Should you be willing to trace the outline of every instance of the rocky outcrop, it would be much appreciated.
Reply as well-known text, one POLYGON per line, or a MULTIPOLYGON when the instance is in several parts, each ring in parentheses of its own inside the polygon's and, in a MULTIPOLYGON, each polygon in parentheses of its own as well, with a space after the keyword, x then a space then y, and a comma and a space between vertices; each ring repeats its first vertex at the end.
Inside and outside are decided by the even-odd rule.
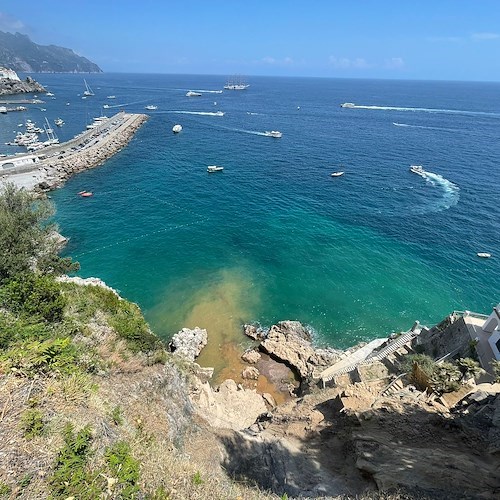
POLYGON ((246 362, 252 364, 254 364, 258 362, 261 358, 261 354, 257 351, 254 349, 249 349, 242 354, 241 359, 246 362))
POLYGON ((26 80, 22 81, 13 79, 4 78, 0 78, 0 95, 12 95, 24 93, 42 93, 46 92, 46 89, 32 78, 28 76, 26 80))
POLYGON ((196 327, 193 329, 184 328, 176 334, 173 337, 169 344, 169 350, 176 355, 188 361, 193 362, 207 343, 208 339, 207 330, 196 327))
POLYGON ((331 362, 336 353, 332 350, 315 350, 312 345, 312 338, 310 333, 299 321, 282 321, 270 328, 264 340, 260 343, 259 348, 271 356, 280 360, 292 367, 300 376, 304 380, 310 378, 314 370, 319 366, 323 366, 331 362))
POLYGON ((108 286, 105 282, 98 278, 93 277, 85 278, 77 277, 79 276, 70 277, 66 275, 56 277, 56 281, 66 283, 74 283, 80 286, 98 286, 106 289, 112 292, 121 299, 121 298, 116 290, 108 286))
POLYGON ((254 367, 248 367, 243 370, 242 375, 243 379, 250 380, 258 380, 260 373, 258 369, 254 367))

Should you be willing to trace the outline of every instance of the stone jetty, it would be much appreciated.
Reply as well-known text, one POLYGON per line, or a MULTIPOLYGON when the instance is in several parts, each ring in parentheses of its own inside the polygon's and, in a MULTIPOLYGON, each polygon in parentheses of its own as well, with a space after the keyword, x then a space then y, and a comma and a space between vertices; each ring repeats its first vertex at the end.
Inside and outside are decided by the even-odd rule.
POLYGON ((55 145, 45 148, 30 155, 24 155, 1 159, 4 169, 0 164, 0 182, 11 182, 21 187, 38 191, 48 191, 62 186, 66 180, 75 174, 102 164, 108 159, 125 147, 132 138, 137 130, 149 118, 144 114, 132 114, 121 112, 103 121, 98 126, 79 135, 65 143, 55 145), (23 157, 34 159, 29 164, 23 163, 23 157))

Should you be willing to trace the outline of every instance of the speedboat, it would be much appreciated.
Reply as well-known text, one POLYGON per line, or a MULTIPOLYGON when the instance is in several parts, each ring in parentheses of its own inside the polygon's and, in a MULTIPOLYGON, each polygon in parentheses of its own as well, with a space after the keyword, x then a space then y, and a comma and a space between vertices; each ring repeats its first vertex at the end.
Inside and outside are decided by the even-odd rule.
POLYGON ((330 176, 335 177, 339 177, 343 175, 344 175, 344 171, 338 171, 330 174, 332 175, 330 176))
POLYGON ((175 133, 180 133, 182 130, 182 126, 179 124, 177 124, 173 126, 172 131, 175 133))
POLYGON ((280 138, 282 137, 282 133, 279 131, 274 130, 270 131, 265 131, 264 135, 269 137, 280 138))
POLYGON ((103 108, 106 109, 110 108, 110 105, 106 104, 105 105, 104 103, 103 108))
POLYGON ((107 96, 107 99, 114 99, 117 97, 114 95, 111 95, 107 96))
POLYGON ((340 105, 343 108, 354 108, 355 106, 355 104, 353 103, 347 102, 340 105))
POLYGON ((424 170, 422 166, 416 165, 412 165, 409 170, 413 173, 420 174, 424 173, 424 170))
POLYGON ((148 110, 157 110, 158 108, 158 106, 152 105, 149 105, 145 106, 145 109, 148 110))
POLYGON ((221 111, 216 111, 214 114, 214 116, 224 116, 225 113, 221 111))
POLYGON ((55 95, 54 94, 50 92, 47 92, 46 95, 47 96, 51 97, 55 95))
POLYGON ((214 172, 223 171, 223 167, 221 166, 212 165, 207 167, 207 172, 210 172, 208 173, 214 172))
POLYGON ((186 94, 187 97, 198 96, 202 96, 202 93, 192 91, 188 91, 186 94))
POLYGON ((57 125, 55 126, 61 127, 64 123, 64 121, 60 118, 58 118, 54 120, 54 123, 57 125))
POLYGON ((490 253, 482 252, 478 252, 477 255, 478 257, 483 258, 490 258, 491 256, 491 254, 490 253))

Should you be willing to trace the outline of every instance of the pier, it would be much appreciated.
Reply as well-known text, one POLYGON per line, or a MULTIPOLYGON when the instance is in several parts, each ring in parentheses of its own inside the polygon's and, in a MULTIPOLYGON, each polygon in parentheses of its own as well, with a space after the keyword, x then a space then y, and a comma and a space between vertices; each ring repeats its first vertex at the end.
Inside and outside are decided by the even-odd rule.
POLYGON ((137 130, 147 119, 147 115, 121 112, 103 121, 97 126, 76 136, 67 142, 46 147, 33 153, 21 154, 0 158, 0 183, 11 182, 20 187, 45 191, 60 187, 71 175, 100 165, 123 148, 131 139, 137 130))

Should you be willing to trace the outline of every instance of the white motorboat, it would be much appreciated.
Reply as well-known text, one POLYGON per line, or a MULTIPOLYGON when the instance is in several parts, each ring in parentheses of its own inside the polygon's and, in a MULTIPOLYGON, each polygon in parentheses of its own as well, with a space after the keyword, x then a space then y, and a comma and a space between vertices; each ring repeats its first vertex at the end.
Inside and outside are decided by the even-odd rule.
POLYGON ((422 166, 418 165, 412 165, 409 170, 411 171, 409 172, 415 173, 420 175, 424 173, 424 170, 422 166))
POLYGON ((180 133, 182 130, 182 126, 179 124, 177 124, 173 126, 172 131, 175 133, 180 133))
POLYGON ((202 93, 192 91, 188 91, 186 94, 187 97, 200 96, 202 96, 202 93))
POLYGON ((60 118, 58 118, 54 120, 55 125, 59 127, 63 127, 61 126, 64 125, 64 121, 60 118))
POLYGON ((55 95, 54 94, 50 92, 47 92, 46 95, 47 96, 51 97, 55 95))
POLYGON ((281 138, 282 136, 282 132, 274 130, 270 131, 265 131, 264 134, 266 136, 276 138, 281 138))
POLYGON ((344 171, 339 171, 331 173, 331 176, 334 177, 339 177, 343 175, 344 175, 344 171))
POLYGON ((477 255, 478 257, 483 258, 490 258, 491 256, 491 254, 490 253, 482 252, 478 252, 477 255))
POLYGON ((347 102, 340 105, 343 108, 354 108, 355 106, 355 104, 353 103, 347 102))
POLYGON ((85 88, 86 86, 86 88, 84 92, 83 91, 83 96, 92 96, 96 95, 94 93, 84 78, 85 88))
POLYGON ((111 95, 107 96, 107 99, 114 99, 117 97, 114 95, 111 95))
POLYGON ((157 110, 158 108, 158 106, 154 105, 149 105, 145 106, 145 109, 148 110, 157 110))
POLYGON ((111 105, 105 104, 103 105, 103 109, 107 109, 111 107, 109 106, 111 105))
POLYGON ((225 113, 221 111, 216 111, 216 112, 212 114, 215 116, 224 116, 225 113))
POLYGON ((221 166, 212 165, 207 167, 207 172, 210 172, 208 173, 214 172, 223 171, 223 167, 221 166))

